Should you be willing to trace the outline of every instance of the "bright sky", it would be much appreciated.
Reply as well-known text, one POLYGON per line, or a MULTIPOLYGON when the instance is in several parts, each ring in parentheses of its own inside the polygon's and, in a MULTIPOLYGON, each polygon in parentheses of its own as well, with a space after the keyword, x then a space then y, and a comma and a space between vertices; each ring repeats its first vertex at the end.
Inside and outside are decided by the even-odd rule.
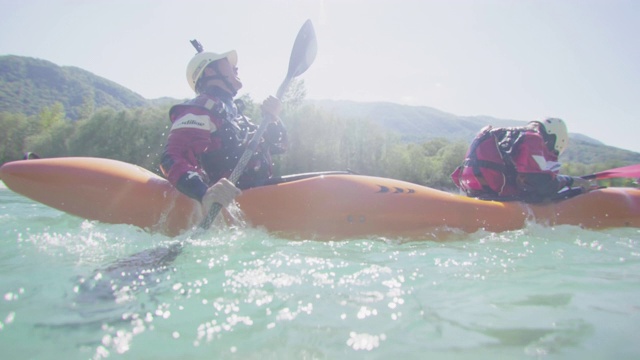
POLYGON ((167 96, 181 99, 193 96, 185 78, 186 65, 195 52, 188 40, 196 38, 211 52, 238 50, 240 75, 245 85, 241 93, 248 92, 257 102, 275 92, 286 74, 290 51, 297 32, 306 19, 312 19, 318 39, 318 55, 312 67, 303 76, 310 99, 340 99, 360 101, 379 101, 428 106, 457 115, 486 115, 499 118, 529 121, 551 116, 565 118, 571 132, 581 133, 613 146, 640 152, 640 142, 635 127, 640 125, 640 1, 633 0, 238 0, 0 0, 0 53, 40 58, 62 66, 76 66, 120 84, 149 99, 167 96))

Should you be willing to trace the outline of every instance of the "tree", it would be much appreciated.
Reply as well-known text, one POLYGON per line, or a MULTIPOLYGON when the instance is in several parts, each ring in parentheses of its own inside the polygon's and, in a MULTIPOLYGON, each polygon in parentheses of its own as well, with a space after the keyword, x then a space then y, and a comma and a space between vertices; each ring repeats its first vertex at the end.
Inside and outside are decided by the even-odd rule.
POLYGON ((41 111, 38 116, 40 127, 40 131, 44 132, 48 131, 54 127, 65 121, 65 112, 63 104, 59 102, 55 102, 53 105, 44 107, 41 111))
POLYGON ((23 155, 25 139, 32 133, 36 132, 36 122, 24 115, 20 114, 12 114, 4 112, 0 112, 0 164, 10 161, 21 159, 23 155))
POLYGON ((283 96, 281 100, 285 106, 285 110, 294 110, 300 107, 306 97, 307 91, 305 85, 304 80, 299 78, 295 78, 291 80, 291 81, 288 89, 283 96))
POLYGON ((44 107, 40 112, 37 118, 37 125, 38 131, 33 133, 25 139, 23 152, 30 151, 46 157, 51 157, 68 156, 67 142, 74 130, 74 124, 66 120, 64 107, 61 103, 57 102, 52 105, 53 106, 44 107))

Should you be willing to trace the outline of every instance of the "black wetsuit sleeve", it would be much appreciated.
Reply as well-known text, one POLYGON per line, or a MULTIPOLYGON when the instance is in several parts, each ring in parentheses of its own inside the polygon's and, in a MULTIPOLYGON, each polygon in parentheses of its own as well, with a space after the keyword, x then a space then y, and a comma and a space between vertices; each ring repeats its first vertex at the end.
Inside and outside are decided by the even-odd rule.
POLYGON ((272 123, 268 125, 267 129, 264 136, 264 140, 269 144, 269 150, 272 155, 276 155, 281 154, 287 151, 288 147, 288 138, 286 129, 279 119, 276 123, 272 123))
POLYGON ((570 187, 572 186, 574 181, 573 177, 566 175, 557 175, 556 178, 558 191, 565 187, 570 187))
POLYGON ((208 187, 202 179, 199 174, 193 172, 189 172, 182 175, 178 181, 176 186, 178 190, 189 197, 199 201, 201 201, 208 188, 208 187))
POLYGON ((573 179, 569 176, 561 175, 557 175, 550 173, 528 173, 524 174, 520 173, 517 182, 519 190, 524 200, 528 202, 541 202, 556 195, 559 190, 566 186, 571 186, 573 179))

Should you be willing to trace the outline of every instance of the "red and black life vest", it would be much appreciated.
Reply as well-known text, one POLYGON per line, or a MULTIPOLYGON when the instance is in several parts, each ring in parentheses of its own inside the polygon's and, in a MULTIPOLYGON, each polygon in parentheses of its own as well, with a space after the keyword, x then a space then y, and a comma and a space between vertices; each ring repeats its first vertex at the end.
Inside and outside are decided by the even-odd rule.
MULTIPOLYGON (((219 120, 216 131, 211 133, 211 141, 213 145, 206 151, 199 155, 199 160, 211 184, 223 177, 229 177, 232 171, 245 151, 247 145, 257 128, 249 119, 241 113, 233 102, 201 95, 194 99, 172 107, 170 111, 170 118, 172 122, 182 113, 189 108, 198 107, 205 110, 214 118, 219 120)), ((286 148, 286 130, 281 126, 270 125, 264 137, 267 144, 263 142, 249 162, 244 172, 236 184, 239 188, 244 189, 260 185, 272 176, 272 161, 271 154, 283 153, 286 148), (274 139, 282 139, 283 145, 274 139)))
POLYGON ((504 198, 516 196, 518 192, 516 186, 516 169, 511 158, 511 152, 520 139, 526 128, 495 128, 488 126, 483 128, 473 141, 465 157, 464 163, 454 171, 451 176, 455 184, 469 196, 485 198, 504 198))

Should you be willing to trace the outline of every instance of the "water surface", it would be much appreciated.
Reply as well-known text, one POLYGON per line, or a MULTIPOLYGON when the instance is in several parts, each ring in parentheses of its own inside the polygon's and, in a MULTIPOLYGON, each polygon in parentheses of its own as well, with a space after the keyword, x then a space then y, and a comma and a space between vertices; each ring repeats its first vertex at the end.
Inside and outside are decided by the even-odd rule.
POLYGON ((459 236, 444 242, 373 238, 335 242, 289 241, 252 228, 217 229, 198 236, 173 239, 125 225, 113 225, 83 220, 41 205, 0 187, 0 234, 3 250, 0 254, 0 346, 6 359, 99 359, 110 358, 155 359, 387 359, 401 355, 406 359, 550 358, 555 359, 640 359, 640 231, 631 228, 591 231, 572 226, 546 227, 531 225, 522 230, 496 234, 482 232, 459 236), (168 250, 178 240, 185 242, 183 250, 167 262, 135 258, 135 263, 122 263, 132 254, 150 249, 168 250))

